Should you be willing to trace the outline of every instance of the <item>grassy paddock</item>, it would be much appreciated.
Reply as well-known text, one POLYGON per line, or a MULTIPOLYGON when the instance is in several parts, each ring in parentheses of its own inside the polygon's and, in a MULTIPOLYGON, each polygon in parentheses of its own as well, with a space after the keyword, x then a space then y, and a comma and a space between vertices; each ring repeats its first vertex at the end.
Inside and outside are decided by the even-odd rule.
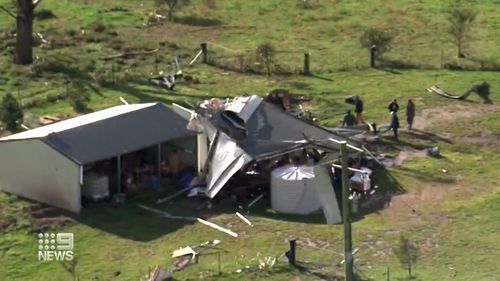
MULTIPOLYGON (((15 22, 3 13, 0 20, 0 97, 10 92, 20 99, 28 116, 75 114, 67 100, 47 101, 50 97, 66 91, 65 78, 81 80, 93 86, 85 89, 91 93, 90 109, 96 110, 119 104, 120 96, 131 102, 194 102, 215 96, 228 97, 246 93, 263 94, 274 88, 286 88, 312 97, 310 107, 325 125, 338 125, 349 106, 343 102, 346 95, 359 94, 365 102, 367 120, 383 123, 388 120, 386 105, 392 98, 398 98, 402 106, 409 97, 415 100, 419 115, 424 109, 440 107, 447 111, 456 110, 456 103, 466 104, 473 110, 484 110, 477 96, 471 95, 471 104, 448 100, 427 93, 424 88, 436 84, 453 93, 461 93, 475 83, 486 81, 490 82, 494 104, 500 102, 498 71, 452 71, 441 68, 446 63, 454 63, 469 69, 495 68, 500 62, 499 1, 467 1, 479 11, 466 52, 467 59, 456 60, 456 50, 447 34, 446 10, 457 1, 405 0, 343 1, 319 1, 319 5, 310 9, 297 8, 294 1, 216 1, 216 9, 205 7, 202 0, 193 0, 191 5, 178 11, 174 21, 145 26, 153 9, 153 1, 43 0, 38 9, 48 9, 57 17, 35 22, 35 31, 41 33, 52 44, 35 47, 36 64, 30 67, 13 66, 11 62, 13 37, 7 34, 15 22), (267 76, 200 64, 186 65, 198 51, 200 42, 208 42, 209 56, 216 63, 237 69, 242 58, 258 72, 263 68, 255 63, 253 55, 259 43, 270 42, 277 48, 275 72, 282 70, 291 74, 267 76), (369 25, 383 28, 397 35, 391 50, 384 57, 400 67, 368 69, 368 52, 359 46, 359 37, 369 25), (198 84, 180 83, 170 92, 151 86, 146 79, 158 70, 172 71, 171 58, 179 56, 184 73, 199 80, 198 84), (146 51, 160 48, 156 55, 144 55, 106 61, 101 58, 122 53, 146 51), (298 75, 305 51, 311 54, 311 76, 298 75)), ((500 273, 497 255, 500 250, 495 234, 499 232, 500 200, 498 144, 491 141, 477 141, 477 137, 496 138, 499 132, 498 107, 494 105, 478 116, 448 120, 431 119, 425 130, 430 136, 446 134, 452 141, 418 137, 404 132, 398 142, 386 137, 379 144, 390 152, 440 146, 442 158, 411 158, 401 167, 391 168, 379 182, 383 188, 398 186, 406 192, 390 199, 388 208, 356 218, 353 227, 354 246, 360 248, 356 260, 364 280, 385 280, 388 267, 391 273, 391 280, 406 279, 406 271, 393 252, 402 234, 419 246, 419 256, 413 271, 418 280, 496 280, 500 273)), ((264 201, 249 215, 256 226, 250 229, 234 216, 231 207, 219 208, 210 213, 210 220, 225 225, 241 234, 240 238, 234 239, 200 224, 188 224, 162 219, 136 208, 135 202, 152 200, 153 194, 147 194, 145 198, 133 200, 121 208, 101 207, 86 210, 69 224, 50 230, 75 232, 80 280, 136 280, 157 264, 168 267, 172 265, 171 252, 178 247, 197 244, 210 239, 220 239, 222 276, 218 276, 218 262, 215 254, 201 256, 200 263, 175 274, 177 279, 268 280, 317 280, 320 275, 308 275, 281 263, 269 270, 241 274, 229 273, 267 257, 279 255, 287 249, 287 238, 298 237, 298 260, 334 264, 341 262, 342 230, 340 226, 323 226, 321 216, 296 217, 275 214, 264 201)), ((36 258, 36 239, 30 228, 32 218, 21 209, 33 203, 0 192, 0 219, 17 219, 9 228, 0 233, 0 280, 69 280, 70 276, 59 263, 40 263, 36 258)), ((190 214, 189 209, 172 204, 161 207, 172 212, 190 214)), ((341 268, 329 267, 320 272, 331 276, 341 268)), ((11 1, 0 0, 0 5, 12 9, 11 1)), ((182 205, 192 206, 182 199, 182 205)))

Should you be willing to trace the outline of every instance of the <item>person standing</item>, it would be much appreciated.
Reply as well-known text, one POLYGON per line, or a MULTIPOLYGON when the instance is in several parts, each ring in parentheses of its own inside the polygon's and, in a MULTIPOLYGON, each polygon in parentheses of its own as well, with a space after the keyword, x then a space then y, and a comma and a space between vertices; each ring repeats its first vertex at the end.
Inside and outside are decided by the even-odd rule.
POLYGON ((344 117, 342 126, 345 127, 353 126, 356 125, 356 117, 352 114, 350 110, 347 110, 346 115, 344 117))
POLYGON ((399 119, 396 112, 395 111, 391 111, 391 117, 392 115, 390 127, 393 130, 395 138, 397 139, 398 138, 399 120, 399 119))
POLYGON ((415 105, 411 99, 409 99, 406 108, 406 114, 408 126, 409 131, 410 130, 412 130, 412 127, 415 115, 415 105))
POLYGON ((396 99, 393 99, 391 103, 389 104, 388 108, 389 112, 397 112, 399 110, 399 106, 396 99))
POLYGON ((363 110, 363 103, 361 99, 357 96, 356 95, 354 99, 355 111, 356 115, 357 123, 360 124, 364 123, 364 120, 362 116, 363 110))

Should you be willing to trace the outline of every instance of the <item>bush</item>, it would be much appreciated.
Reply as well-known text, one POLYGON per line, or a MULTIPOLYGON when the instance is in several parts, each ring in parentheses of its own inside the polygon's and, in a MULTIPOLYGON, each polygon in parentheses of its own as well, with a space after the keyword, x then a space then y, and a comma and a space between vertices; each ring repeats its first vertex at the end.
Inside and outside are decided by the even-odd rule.
POLYGON ((464 7, 462 8, 453 8, 448 11, 448 20, 450 24, 448 32, 454 39, 454 43, 457 47, 457 58, 465 58, 464 50, 464 46, 466 42, 469 37, 471 26, 476 17, 477 13, 476 11, 468 7, 464 7))
POLYGON ((23 112, 21 107, 17 100, 10 94, 8 94, 3 97, 1 104, 0 111, 0 121, 5 124, 7 130, 13 132, 17 131, 18 123, 21 123, 23 120, 23 112))
POLYGON ((274 59, 276 54, 276 50, 272 44, 270 43, 262 43, 257 47, 256 52, 257 60, 265 65, 266 69, 267 75, 271 75, 271 68, 274 62, 274 59))
POLYGON ((369 50, 374 44, 377 48, 377 57, 382 55, 387 52, 391 49, 391 44, 394 38, 394 35, 387 31, 372 27, 368 29, 361 35, 360 40, 361 46, 369 50))

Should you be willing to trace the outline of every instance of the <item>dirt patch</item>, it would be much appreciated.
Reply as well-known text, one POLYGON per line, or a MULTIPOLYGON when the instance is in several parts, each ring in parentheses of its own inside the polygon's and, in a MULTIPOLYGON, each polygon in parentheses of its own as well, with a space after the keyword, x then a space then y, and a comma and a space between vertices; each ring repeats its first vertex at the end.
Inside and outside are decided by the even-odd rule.
POLYGON ((33 220, 32 223, 31 229, 33 232, 37 232, 44 231, 48 229, 56 227, 60 227, 66 225, 70 220, 69 218, 62 216, 59 217, 41 218, 33 220))
POLYGON ((419 157, 423 157, 427 156, 427 151, 425 150, 402 150, 404 151, 400 151, 396 157, 394 157, 393 162, 394 160, 394 165, 399 166, 401 166, 404 162, 404 161, 408 160, 412 158, 419 157))
POLYGON ((437 122, 447 122, 454 121, 458 119, 465 119, 474 117, 478 116, 487 111, 493 110, 491 105, 477 104, 470 104, 472 103, 465 104, 460 103, 445 107, 431 108, 425 109, 419 114, 415 117, 414 126, 417 129, 421 130, 426 128, 437 122))

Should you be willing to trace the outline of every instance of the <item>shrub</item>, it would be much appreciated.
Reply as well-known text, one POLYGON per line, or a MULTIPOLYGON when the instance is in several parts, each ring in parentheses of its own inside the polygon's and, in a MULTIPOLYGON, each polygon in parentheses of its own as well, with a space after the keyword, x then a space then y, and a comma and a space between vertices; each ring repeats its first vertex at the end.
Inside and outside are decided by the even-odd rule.
POLYGON ((361 46, 369 50, 374 44, 377 48, 377 57, 382 55, 387 52, 391 49, 391 44, 394 38, 394 35, 387 31, 372 27, 370 27, 361 35, 360 40, 361 46))
POLYGON ((23 119, 23 112, 21 107, 17 100, 10 94, 8 94, 3 97, 1 104, 0 111, 0 121, 5 124, 7 130, 13 132, 17 131, 18 123, 21 123, 23 119))
POLYGON ((276 53, 276 49, 274 47, 271 43, 263 43, 258 46, 256 50, 256 54, 257 60, 265 65, 267 74, 268 76, 271 75, 271 68, 274 62, 275 57, 276 53))
POLYGON ((454 39, 454 43, 457 47, 457 57, 464 58, 465 56, 463 52, 464 45, 469 37, 470 28, 472 24, 475 19, 477 12, 471 8, 465 7, 460 8, 453 8, 448 11, 448 19, 450 26, 448 32, 454 39))

